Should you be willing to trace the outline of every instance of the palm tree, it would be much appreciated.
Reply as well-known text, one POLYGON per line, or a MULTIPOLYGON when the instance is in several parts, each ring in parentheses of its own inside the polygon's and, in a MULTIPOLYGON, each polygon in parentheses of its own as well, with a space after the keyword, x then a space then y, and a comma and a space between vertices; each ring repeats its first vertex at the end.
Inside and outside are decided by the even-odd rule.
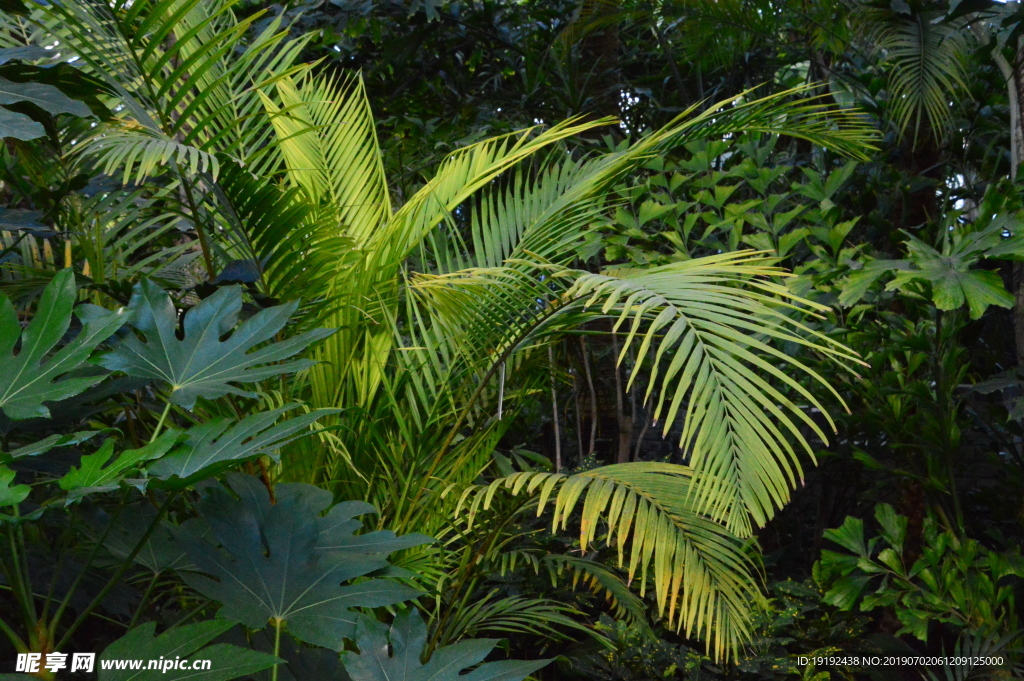
MULTIPOLYGON (((750 93, 682 114, 663 128, 614 153, 580 156, 566 141, 612 122, 572 120, 483 141, 452 153, 417 193, 393 206, 364 89, 358 76, 339 77, 296 62, 306 38, 289 38, 281 18, 235 17, 232 0, 162 0, 151 2, 80 0, 35 6, 28 17, 43 35, 55 38, 115 93, 120 115, 80 144, 75 156, 149 189, 148 200, 188 221, 198 237, 208 279, 239 262, 255 273, 253 285, 264 297, 307 300, 301 327, 328 324, 339 331, 315 350, 319 363, 304 378, 278 388, 315 406, 341 408, 328 432, 286 451, 280 477, 318 481, 344 498, 364 498, 379 507, 382 526, 474 541, 473 523, 501 506, 506 518, 554 506, 553 529, 579 523, 581 546, 607 540, 645 587, 649 575, 661 612, 688 635, 704 637, 717 655, 733 654, 750 631, 750 606, 759 599, 756 558, 748 538, 781 508, 801 479, 801 452, 811 455, 813 438, 825 439, 831 419, 804 383, 827 381, 776 344, 792 343, 844 363, 855 360, 847 350, 810 330, 800 318, 824 309, 790 293, 767 253, 741 252, 678 261, 661 267, 590 272, 575 268, 579 247, 595 224, 608 220, 610 188, 648 160, 691 142, 747 132, 794 136, 861 158, 872 135, 853 111, 834 111, 794 90, 754 100, 750 93), (494 448, 528 395, 550 381, 549 347, 588 322, 604 318, 626 333, 619 361, 631 350, 651 376, 644 391, 666 431, 680 419, 689 465, 629 463, 575 473, 522 470, 494 477, 494 448), (483 473, 492 473, 488 485, 475 485, 483 473)), ((435 548, 409 554, 406 563, 441 585, 460 581, 445 572, 468 561, 435 548)), ((524 628, 555 611, 541 602, 518 621, 524 628)), ((471 629, 454 627, 444 636, 451 639, 471 629)), ((493 618, 507 616, 510 608, 494 606, 493 618)), ((486 613, 472 631, 487 630, 486 613)), ((595 580, 600 570, 580 565, 595 580)))

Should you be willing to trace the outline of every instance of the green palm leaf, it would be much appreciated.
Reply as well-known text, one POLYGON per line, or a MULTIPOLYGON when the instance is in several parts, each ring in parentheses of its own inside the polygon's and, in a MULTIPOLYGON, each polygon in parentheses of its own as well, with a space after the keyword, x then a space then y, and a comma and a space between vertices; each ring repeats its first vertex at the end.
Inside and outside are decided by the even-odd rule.
POLYGON ((704 638, 717 656, 733 655, 750 633, 750 605, 761 599, 751 547, 711 519, 695 511, 688 496, 694 472, 685 466, 655 463, 637 463, 606 466, 573 475, 545 473, 518 473, 495 480, 490 485, 469 487, 463 494, 458 507, 471 518, 475 513, 490 506, 495 495, 503 490, 515 495, 524 493, 538 496, 538 516, 553 503, 553 532, 575 523, 573 514, 582 501, 579 539, 584 550, 599 537, 599 530, 605 527, 604 541, 617 549, 620 564, 628 565, 629 578, 639 577, 642 595, 650 577, 661 613, 670 624, 690 635, 704 638))
POLYGON ((926 119, 935 137, 940 135, 951 116, 950 101, 958 91, 966 89, 966 61, 971 39, 969 32, 958 22, 942 21, 942 12, 928 11, 902 13, 880 8, 864 8, 860 19, 866 27, 866 40, 891 67, 888 80, 889 100, 894 120, 903 133, 913 124, 915 138, 919 135, 922 122, 926 119))

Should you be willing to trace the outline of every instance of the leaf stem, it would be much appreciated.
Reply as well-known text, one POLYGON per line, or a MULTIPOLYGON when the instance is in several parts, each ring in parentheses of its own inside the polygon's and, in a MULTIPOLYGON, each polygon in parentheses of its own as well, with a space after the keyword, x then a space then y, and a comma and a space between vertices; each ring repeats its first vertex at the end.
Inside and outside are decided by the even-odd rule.
POLYGON ((10 568, 4 560, 3 567, 16 598, 25 618, 26 623, 32 626, 35 622, 35 615, 30 588, 24 581, 24 576, 21 565, 21 558, 18 550, 13 523, 8 523, 9 554, 12 560, 10 568))
POLYGON ((158 527, 171 502, 176 498, 178 491, 170 493, 159 509, 151 524, 130 553, 123 561, 117 571, 113 574, 104 587, 93 599, 86 608, 82 610, 77 618, 71 625, 54 648, 56 650, 60 650, 66 645, 73 634, 81 625, 89 615, 102 601, 118 582, 133 563, 135 558, 158 527))
POLYGON ((171 402, 168 400, 161 415, 154 431, 149 441, 151 443, 155 441, 161 431, 171 407, 171 402))
POLYGON ((132 629, 136 624, 139 618, 143 612, 161 574, 160 572, 154 572, 154 574, 142 596, 139 606, 128 624, 128 629, 132 629))
POLYGON ((28 652, 28 647, 26 644, 8 624, 0 617, 0 631, 2 631, 18 652, 28 652))
MULTIPOLYGON (((280 647, 281 625, 281 619, 277 617, 273 618, 275 628, 274 649, 273 654, 275 658, 279 658, 280 647)), ((276 660, 272 668, 271 681, 278 681, 278 670, 279 664, 276 660)))
MULTIPOLYGON (((55 636, 57 627, 73 595, 84 577, 92 565, 93 561, 114 525, 119 519, 120 515, 125 507, 125 503, 121 503, 100 536, 96 541, 78 575, 66 592, 59 605, 50 623, 50 640, 55 636)), ((59 650, 58 646, 53 650, 59 650)))

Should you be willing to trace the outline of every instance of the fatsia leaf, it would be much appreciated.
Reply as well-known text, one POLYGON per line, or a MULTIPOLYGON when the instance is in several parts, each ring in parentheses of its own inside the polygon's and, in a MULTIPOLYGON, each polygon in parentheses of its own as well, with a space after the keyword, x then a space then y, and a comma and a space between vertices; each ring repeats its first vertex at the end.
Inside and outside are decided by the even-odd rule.
POLYGON ((0 65, 12 60, 24 60, 49 59, 54 53, 36 45, 26 45, 18 47, 0 49, 0 65))
POLYGON ((67 434, 53 434, 39 441, 19 447, 8 452, 0 452, 0 462, 24 457, 40 455, 60 446, 70 446, 84 442, 101 431, 80 431, 67 434))
POLYGON ((103 376, 67 377, 68 373, 81 366, 95 348, 121 326, 126 316, 122 311, 111 313, 92 306, 82 306, 77 314, 85 323, 74 340, 58 348, 70 325, 75 298, 75 284, 72 270, 63 270, 57 274, 43 292, 33 319, 23 333, 12 303, 5 297, 0 295, 0 360, 5 368, 0 374, 0 407, 9 418, 18 419, 51 416, 44 402, 64 399, 79 393, 100 380, 103 376), (20 337, 20 351, 13 353, 20 337))
POLYGON ((100 357, 101 365, 134 377, 157 379, 170 384, 172 403, 191 409, 199 396, 211 399, 230 393, 247 396, 255 396, 233 384, 255 382, 272 376, 299 371, 313 365, 311 360, 296 360, 278 363, 300 352, 310 344, 331 334, 333 330, 317 329, 249 352, 255 346, 271 339, 283 328, 298 306, 298 301, 262 310, 235 329, 242 303, 242 291, 236 286, 222 288, 185 313, 183 338, 177 338, 177 313, 170 296, 151 281, 145 280, 135 287, 130 305, 134 314, 132 325, 146 337, 145 343, 130 334, 124 334, 113 351, 100 357))
POLYGON ((12 485, 15 477, 15 472, 6 466, 0 464, 0 507, 16 505, 20 503, 28 496, 31 488, 27 485, 12 485))
POLYGON ((427 640, 427 629, 418 611, 411 609, 398 614, 390 628, 365 616, 360 616, 356 628, 355 638, 359 649, 358 653, 347 651, 342 654, 342 661, 352 681, 519 681, 549 663, 549 659, 530 661, 503 661, 484 663, 467 674, 461 674, 462 670, 482 662, 498 643, 498 639, 476 639, 466 640, 435 650, 425 664, 420 662, 427 640))
MULTIPOLYGON (((105 534, 104 546, 115 557, 122 560, 126 559, 142 539, 156 518, 157 510, 148 500, 124 508, 123 512, 118 515, 110 528, 102 525, 95 530, 98 536, 105 534)), ((184 548, 175 539, 167 522, 162 522, 151 534, 134 558, 135 562, 144 566, 153 573, 161 573, 172 569, 176 570, 187 569, 191 567, 184 548)))
POLYGON ((298 404, 290 404, 275 410, 253 414, 237 422, 227 418, 219 417, 187 430, 187 437, 180 447, 147 468, 151 476, 167 479, 176 476, 186 483, 200 477, 206 477, 217 472, 210 467, 225 466, 232 462, 260 455, 267 454, 277 458, 276 451, 286 443, 310 433, 309 426, 323 416, 340 410, 320 409, 288 419, 274 425, 281 415, 296 408, 298 404))
POLYGON ((917 268, 899 271, 893 280, 887 284, 886 289, 891 290, 900 288, 915 280, 925 280, 931 285, 933 302, 941 310, 952 310, 967 304, 972 319, 978 319, 991 304, 1010 309, 1014 302, 1013 296, 1005 289, 1001 277, 995 272, 971 267, 980 259, 982 252, 971 247, 972 243, 962 241, 951 248, 948 243, 942 254, 919 239, 908 235, 907 247, 910 254, 910 260, 917 268))
POLYGON ((114 454, 115 438, 108 438, 96 453, 82 457, 79 467, 74 467, 58 481, 61 489, 69 492, 68 501, 70 502, 88 493, 109 491, 117 488, 128 472, 137 469, 143 462, 158 458, 168 452, 182 437, 181 431, 169 430, 153 441, 140 448, 122 451, 116 458, 112 458, 114 454))
POLYGON ((171 629, 154 638, 156 625, 153 621, 143 624, 109 645, 99 657, 101 663, 105 661, 143 659, 146 668, 150 660, 161 663, 158 669, 108 669, 99 663, 99 681, 182 681, 194 679, 198 681, 228 681, 264 670, 281 661, 273 655, 224 643, 207 646, 214 639, 236 625, 234 621, 210 620, 171 629), (209 659, 209 669, 192 669, 192 662, 209 659), (175 668, 165 665, 165 661, 183 668, 175 668))
POLYGON ((272 504, 266 487, 255 477, 229 473, 228 482, 238 499, 219 486, 212 489, 199 505, 200 517, 187 521, 177 533, 197 568, 206 575, 187 573, 182 576, 188 584, 206 596, 221 603, 220 616, 236 620, 253 629, 261 629, 271 621, 281 621, 293 636, 312 644, 341 650, 344 638, 353 636, 356 616, 350 608, 387 606, 418 596, 414 589, 387 579, 367 579, 354 584, 341 584, 387 567, 386 553, 426 542, 423 536, 396 537, 391 532, 372 532, 361 536, 353 533, 362 525, 354 517, 372 511, 368 504, 353 501, 336 505, 325 517, 320 515, 331 506, 332 493, 307 484, 282 484, 275 487, 276 502, 272 504), (200 536, 207 527, 220 548, 200 536))

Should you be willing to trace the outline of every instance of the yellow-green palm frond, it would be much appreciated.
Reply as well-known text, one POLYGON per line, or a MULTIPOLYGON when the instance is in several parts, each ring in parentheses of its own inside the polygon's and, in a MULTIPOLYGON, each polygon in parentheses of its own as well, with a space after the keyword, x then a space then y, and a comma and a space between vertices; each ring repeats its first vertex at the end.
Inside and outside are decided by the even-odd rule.
POLYGON ((847 363, 857 360, 849 350, 803 325, 793 313, 825 309, 792 295, 787 288, 770 279, 783 273, 757 252, 740 251, 674 263, 656 268, 581 275, 565 296, 584 300, 583 306, 616 316, 615 330, 631 321, 619 362, 633 346, 638 367, 649 359, 650 375, 644 399, 659 391, 653 417, 663 421, 666 434, 682 409, 681 445, 696 475, 693 490, 695 508, 725 522, 731 531, 747 536, 752 525, 763 526, 789 499, 790 492, 802 479, 801 463, 791 439, 813 457, 812 445, 802 427, 827 442, 825 431, 803 406, 779 389, 776 384, 815 409, 831 427, 827 410, 802 382, 808 379, 826 387, 841 403, 841 398, 817 372, 771 343, 792 343, 847 363))
POLYGON ((393 228, 384 231, 374 242, 375 249, 386 259, 404 258, 439 224, 450 217, 460 205, 508 170, 550 148, 556 143, 612 123, 615 119, 601 119, 589 122, 581 122, 577 119, 571 119, 542 130, 528 129, 480 142, 455 152, 444 161, 431 179, 398 210, 392 220, 393 228))
POLYGON ((362 246, 391 218, 391 205, 373 118, 361 77, 345 79, 326 77, 314 78, 308 76, 297 81, 286 77, 276 81, 277 102, 264 93, 263 100, 277 135, 276 151, 283 157, 290 182, 303 190, 314 205, 323 205, 335 211, 340 228, 353 239, 357 248, 362 246))
POLYGON ((553 532, 579 523, 581 548, 585 549, 599 539, 616 548, 620 564, 627 566, 630 580, 639 577, 641 595, 652 582, 660 613, 679 631, 705 640, 715 657, 735 656, 741 644, 750 636, 750 607, 763 598, 759 589, 758 566, 751 545, 732 534, 721 525, 694 510, 689 493, 693 475, 689 467, 657 463, 615 464, 575 474, 517 473, 497 479, 489 485, 469 487, 460 498, 459 509, 471 517, 489 507, 498 493, 537 495, 538 515, 551 505, 553 532), (581 518, 573 520, 579 508, 581 518))
POLYGON ((691 492, 695 509, 723 522, 739 536, 749 535, 753 526, 762 526, 789 500, 792 489, 802 480, 801 452, 813 457, 813 443, 804 430, 825 441, 832 422, 825 407, 804 383, 812 380, 831 390, 821 375, 777 347, 788 342, 847 364, 857 360, 848 350, 805 326, 798 317, 825 309, 795 296, 772 279, 784 273, 762 254, 745 251, 698 258, 650 269, 612 270, 596 275, 545 263, 511 260, 502 268, 476 268, 443 275, 417 275, 411 290, 431 312, 433 321, 442 331, 448 366, 463 368, 446 376, 478 377, 479 372, 532 347, 538 341, 578 327, 582 322, 602 317, 614 319, 613 329, 626 331, 620 360, 633 350, 637 365, 650 370, 644 400, 654 400, 654 416, 667 434, 679 418, 683 424, 680 445, 697 475, 691 492), (820 413, 821 423, 809 414, 807 405, 820 413))

